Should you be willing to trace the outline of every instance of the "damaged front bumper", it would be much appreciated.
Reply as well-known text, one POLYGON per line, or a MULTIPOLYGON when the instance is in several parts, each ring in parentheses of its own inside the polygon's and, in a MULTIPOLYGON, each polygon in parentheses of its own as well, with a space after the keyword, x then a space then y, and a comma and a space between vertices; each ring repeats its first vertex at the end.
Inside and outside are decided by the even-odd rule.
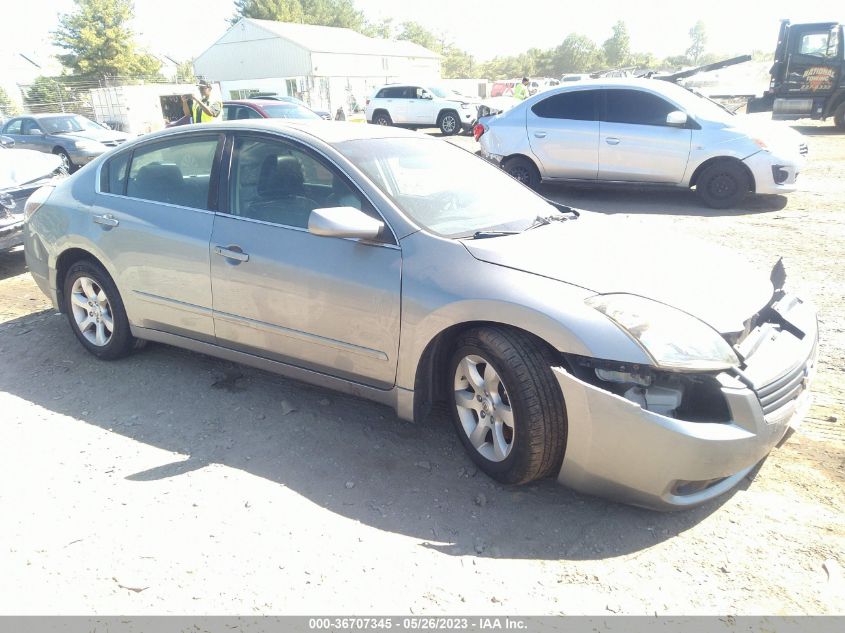
POLYGON ((776 331, 768 324, 760 325, 749 337, 755 345, 741 370, 735 373, 723 372, 716 376, 731 419, 724 421, 686 421, 644 409, 640 404, 579 379, 561 368, 553 368, 567 407, 568 432, 565 456, 558 477, 559 482, 579 491, 654 509, 679 509, 703 503, 732 489, 783 439, 790 426, 797 427, 811 404, 809 384, 814 374, 817 354, 817 330, 815 310, 812 306, 789 297, 781 300, 788 328, 776 331))

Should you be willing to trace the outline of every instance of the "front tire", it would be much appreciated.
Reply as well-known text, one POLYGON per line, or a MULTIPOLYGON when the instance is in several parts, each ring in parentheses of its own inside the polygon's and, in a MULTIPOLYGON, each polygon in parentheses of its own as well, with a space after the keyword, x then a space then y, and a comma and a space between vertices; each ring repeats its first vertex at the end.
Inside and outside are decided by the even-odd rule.
POLYGON ((480 469, 495 480, 508 484, 526 483, 552 474, 560 468, 566 444, 567 423, 563 396, 551 369, 555 362, 550 352, 543 344, 527 334, 511 330, 495 328, 479 328, 467 332, 459 338, 451 360, 449 372, 452 416, 456 431, 467 452, 480 469))
POLYGON ((136 340, 131 334, 128 319, 119 293, 112 279, 101 266, 91 261, 83 260, 71 266, 65 277, 64 286, 64 309, 73 332, 85 349, 98 358, 105 360, 112 360, 125 356, 138 346, 136 340))
POLYGON ((70 158, 69 154, 63 149, 60 148, 53 151, 53 154, 57 155, 62 161, 62 165, 63 169, 67 171, 67 173, 73 173, 76 167, 70 158))
POLYGON ((723 160, 714 163, 705 168, 700 175, 696 183, 696 191, 700 198, 711 208, 724 209, 737 206, 744 200, 751 188, 748 175, 742 166, 732 161, 723 160))
POLYGON ((438 126, 442 134, 448 136, 455 135, 460 131, 462 126, 459 115, 453 111, 446 111, 439 117, 438 126))

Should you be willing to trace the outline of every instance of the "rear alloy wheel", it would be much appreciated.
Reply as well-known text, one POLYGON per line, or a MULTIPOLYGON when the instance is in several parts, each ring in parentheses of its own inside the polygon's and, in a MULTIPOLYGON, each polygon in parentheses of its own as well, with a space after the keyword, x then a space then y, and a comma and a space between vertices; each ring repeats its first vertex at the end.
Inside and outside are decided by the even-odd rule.
POLYGON ((373 118, 373 123, 377 125, 386 126, 392 125, 392 120, 390 116, 385 112, 378 112, 373 118))
POLYGON ((696 191, 703 201, 712 208, 723 209, 734 207, 741 203, 750 191, 750 185, 748 175, 742 166, 732 161, 720 161, 707 166, 699 176, 696 185, 696 191))
POLYGON ((559 470, 564 451, 567 425, 563 398, 551 367, 555 362, 543 345, 533 337, 513 330, 494 328, 478 328, 460 336, 451 362, 453 422, 460 439, 471 458, 483 472, 502 483, 515 484, 529 482, 549 475, 559 470))
POLYGON ((110 276, 98 264, 86 260, 77 263, 70 267, 65 279, 64 288, 64 306, 71 328, 82 345, 91 353, 101 359, 110 360, 124 356, 137 346, 137 340, 131 335, 128 321, 121 298, 110 276))
POLYGON ((453 111, 447 111, 441 115, 438 126, 442 134, 447 135, 455 135, 460 131, 461 127, 460 119, 457 113, 453 111))
POLYGON ((535 165, 528 159, 520 156, 516 156, 505 160, 502 166, 504 171, 517 180, 529 187, 533 189, 538 187, 541 180, 539 171, 535 165))

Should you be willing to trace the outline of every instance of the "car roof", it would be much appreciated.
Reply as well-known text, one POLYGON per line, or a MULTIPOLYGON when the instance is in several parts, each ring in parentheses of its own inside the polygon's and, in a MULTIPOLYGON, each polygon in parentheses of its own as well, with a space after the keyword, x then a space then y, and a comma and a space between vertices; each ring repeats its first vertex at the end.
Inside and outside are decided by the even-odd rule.
POLYGON ((238 100, 227 100, 222 103, 225 105, 244 105, 261 107, 272 106, 279 106, 295 108, 296 107, 301 107, 300 104, 282 100, 268 99, 242 99, 238 100))
POLYGON ((26 118, 30 118, 38 120, 61 117, 74 116, 85 116, 74 113, 67 113, 60 112, 56 113, 47 113, 25 114, 19 115, 15 118, 19 119, 26 118))
POLYGON ((571 82, 565 86, 562 84, 549 91, 542 94, 546 95, 553 94, 557 91, 567 91, 588 88, 625 88, 644 89, 669 96, 676 93, 678 89, 685 90, 672 82, 649 78, 598 78, 594 79, 585 77, 577 82, 571 82))
POLYGON ((267 119, 250 119, 178 126, 145 135, 132 143, 134 145, 155 139, 164 139, 169 137, 192 132, 208 132, 212 130, 233 130, 246 129, 255 131, 284 132, 303 140, 311 137, 332 146, 347 141, 386 138, 412 138, 437 140, 424 134, 391 126, 382 126, 352 122, 315 120, 267 119))

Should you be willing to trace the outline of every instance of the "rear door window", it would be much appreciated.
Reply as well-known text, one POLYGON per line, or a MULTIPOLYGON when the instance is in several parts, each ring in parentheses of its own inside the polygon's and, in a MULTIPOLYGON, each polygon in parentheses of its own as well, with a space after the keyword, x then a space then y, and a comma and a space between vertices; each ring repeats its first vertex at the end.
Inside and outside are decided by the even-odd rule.
POLYGON ((209 191, 213 164, 220 139, 218 134, 198 137, 182 138, 152 144, 138 148, 134 151, 126 187, 126 195, 134 198, 200 209, 209 209, 209 191))
POLYGON ((665 126, 667 116, 670 112, 678 110, 675 105, 656 95, 643 91, 627 89, 608 89, 604 91, 605 97, 605 111, 604 120, 608 122, 642 125, 665 126))

